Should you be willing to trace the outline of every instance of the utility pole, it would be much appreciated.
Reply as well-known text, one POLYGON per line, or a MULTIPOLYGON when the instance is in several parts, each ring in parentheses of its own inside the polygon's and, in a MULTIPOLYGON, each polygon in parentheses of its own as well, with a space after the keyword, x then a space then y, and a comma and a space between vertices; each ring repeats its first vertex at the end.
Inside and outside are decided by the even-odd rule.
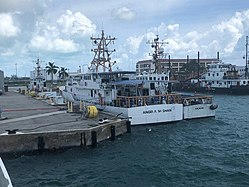
POLYGON ((17 77, 17 63, 15 63, 16 75, 16 79, 17 77))
POLYGON ((247 80, 248 76, 248 36, 246 36, 246 51, 245 58, 246 62, 245 71, 245 77, 247 80))
POLYGON ((198 68, 197 66, 198 70, 198 83, 199 85, 200 72, 200 52, 198 50, 198 68))
POLYGON ((168 88, 168 93, 172 93, 172 83, 170 81, 171 75, 172 77, 171 68, 171 61, 170 54, 168 58, 169 68, 169 77, 168 81, 169 79, 168 88))

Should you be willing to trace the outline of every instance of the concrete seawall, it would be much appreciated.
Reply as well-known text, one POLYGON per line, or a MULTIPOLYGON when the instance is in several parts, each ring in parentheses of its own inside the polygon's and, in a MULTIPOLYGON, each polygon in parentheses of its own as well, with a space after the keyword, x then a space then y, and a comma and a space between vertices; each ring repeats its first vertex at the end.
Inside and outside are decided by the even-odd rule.
POLYGON ((0 117, 0 154, 16 153, 23 152, 60 149, 69 147, 82 146, 82 147, 89 146, 96 147, 98 142, 108 139, 115 140, 115 137, 130 131, 130 122, 127 120, 122 120, 116 116, 110 115, 99 111, 97 116, 93 118, 88 118, 81 115, 84 113, 71 113, 66 111, 64 106, 62 107, 49 105, 46 101, 27 96, 12 91, 0 96, 0 106, 2 113, 0 117), (7 131, 17 131, 17 134, 7 134, 7 131), (107 119, 108 123, 98 124, 104 120, 103 119, 107 119))
POLYGON ((98 125, 98 126, 85 129, 63 130, 59 131, 43 132, 36 132, 20 134, 4 135, 0 135, 0 154, 9 153, 24 152, 31 151, 48 150, 52 150, 70 147, 81 146, 86 147, 84 146, 89 146, 96 147, 98 142, 108 139, 114 140, 116 136, 126 133, 127 131, 130 132, 130 123, 126 120, 119 120, 111 122, 102 125, 98 125))

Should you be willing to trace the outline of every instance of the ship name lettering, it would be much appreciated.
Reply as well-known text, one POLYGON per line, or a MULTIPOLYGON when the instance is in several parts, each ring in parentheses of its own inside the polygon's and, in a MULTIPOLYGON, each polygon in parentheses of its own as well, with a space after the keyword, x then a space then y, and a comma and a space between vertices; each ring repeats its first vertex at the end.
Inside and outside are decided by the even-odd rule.
POLYGON ((173 110, 169 109, 163 109, 163 112, 171 112, 173 110))
POLYGON ((141 113, 146 114, 157 113, 166 112, 170 112, 173 110, 169 109, 165 109, 161 110, 160 109, 158 110, 150 110, 144 111, 141 113))
POLYGON ((143 111, 143 114, 146 114, 153 113, 153 110, 149 110, 147 111, 143 111))

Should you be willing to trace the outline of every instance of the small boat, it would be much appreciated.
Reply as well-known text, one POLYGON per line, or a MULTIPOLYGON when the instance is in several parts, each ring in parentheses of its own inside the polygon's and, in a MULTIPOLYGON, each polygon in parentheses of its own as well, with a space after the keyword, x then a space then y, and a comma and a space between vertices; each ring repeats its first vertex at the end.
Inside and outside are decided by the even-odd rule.
POLYGON ((10 178, 8 173, 2 160, 0 156, 0 186, 3 187, 11 187, 13 186, 10 178))

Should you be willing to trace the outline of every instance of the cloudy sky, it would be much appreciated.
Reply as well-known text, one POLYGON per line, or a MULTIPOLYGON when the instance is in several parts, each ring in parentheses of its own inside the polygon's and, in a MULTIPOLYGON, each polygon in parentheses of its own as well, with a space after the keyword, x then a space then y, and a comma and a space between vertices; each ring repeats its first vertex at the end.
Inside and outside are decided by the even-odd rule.
POLYGON ((164 48, 171 56, 171 58, 184 58, 188 55, 192 58, 196 58, 199 50, 202 58, 215 58, 218 50, 220 53, 220 57, 223 61, 235 64, 241 65, 245 64, 243 57, 245 54, 245 38, 249 33, 249 0, 243 0, 142 0, 75 0, 71 1, 65 0, 0 0, 0 69, 4 71, 6 76, 15 75, 17 70, 17 76, 29 76, 30 71, 34 69, 35 65, 34 60, 39 57, 42 61, 42 66, 46 66, 49 61, 53 62, 60 67, 65 67, 72 71, 76 71, 80 66, 85 68, 90 62, 93 56, 91 51, 92 45, 90 38, 92 36, 99 36, 103 28, 105 31, 106 35, 116 36, 117 40, 114 46, 116 52, 112 57, 118 62, 116 66, 124 70, 135 70, 135 65, 138 60, 152 58, 148 55, 151 50, 150 45, 146 44, 146 40, 151 40, 158 34, 161 40, 169 42, 164 48))

